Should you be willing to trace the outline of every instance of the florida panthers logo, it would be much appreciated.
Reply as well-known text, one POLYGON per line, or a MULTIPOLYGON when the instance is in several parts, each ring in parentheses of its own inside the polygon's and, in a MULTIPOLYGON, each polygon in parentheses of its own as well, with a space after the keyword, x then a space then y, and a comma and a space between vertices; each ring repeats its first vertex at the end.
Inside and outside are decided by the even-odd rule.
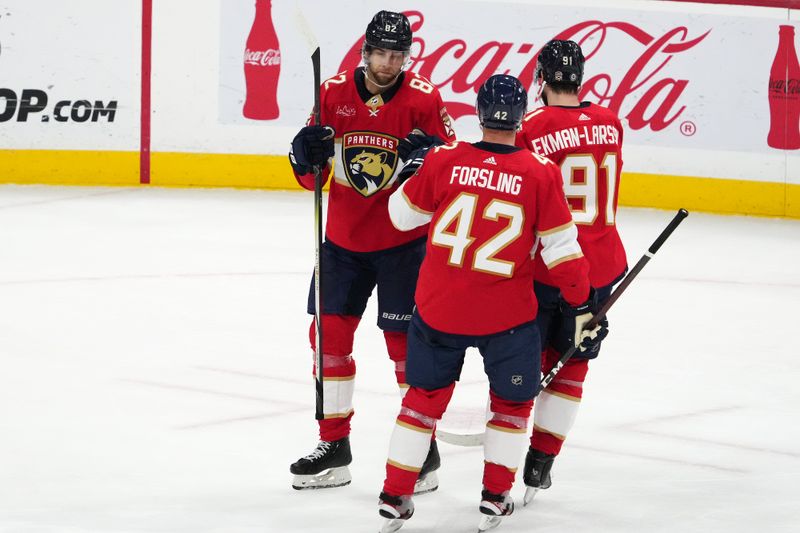
POLYGON ((390 181, 394 174, 398 161, 397 148, 398 140, 394 137, 383 134, 371 132, 349 132, 344 135, 342 142, 342 154, 344 170, 350 185, 365 197, 367 197, 383 189, 390 181))

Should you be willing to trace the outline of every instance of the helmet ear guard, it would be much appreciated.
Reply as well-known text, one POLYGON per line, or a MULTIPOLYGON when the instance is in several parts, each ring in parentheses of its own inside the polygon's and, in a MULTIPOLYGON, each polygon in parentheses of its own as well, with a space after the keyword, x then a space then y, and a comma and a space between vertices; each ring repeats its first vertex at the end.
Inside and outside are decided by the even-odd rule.
POLYGON ((493 129, 514 131, 518 129, 527 110, 527 93, 521 82, 517 78, 507 75, 495 75, 487 79, 479 89, 476 104, 476 111, 481 125, 486 128, 493 129))

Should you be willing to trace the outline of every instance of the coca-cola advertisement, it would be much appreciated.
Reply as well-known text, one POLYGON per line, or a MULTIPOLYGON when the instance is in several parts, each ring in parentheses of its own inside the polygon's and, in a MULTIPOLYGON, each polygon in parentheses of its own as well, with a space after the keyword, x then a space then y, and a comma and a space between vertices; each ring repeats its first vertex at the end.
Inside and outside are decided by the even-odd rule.
POLYGON ((247 118, 257 120, 271 120, 279 117, 280 111, 277 99, 277 88, 280 75, 281 59, 280 47, 272 17, 272 0, 256 0, 254 19, 245 46, 243 61, 246 86, 245 101, 243 105, 243 115, 247 118))
POLYGON ((744 152, 800 149, 800 99, 794 26, 785 22, 786 12, 774 8, 775 17, 736 16, 736 7, 724 12, 717 6, 700 6, 663 2, 642 3, 634 10, 619 2, 594 8, 583 5, 540 5, 536 2, 491 3, 492 20, 503 20, 503 24, 486 24, 488 4, 476 2, 404 2, 402 6, 376 4, 365 12, 362 3, 332 3, 314 0, 297 3, 278 0, 235 0, 223 3, 223 51, 221 55, 220 120, 224 123, 270 124, 295 127, 305 120, 313 101, 310 55, 296 22, 295 10, 300 6, 322 50, 322 79, 359 65, 364 28, 376 10, 387 8, 401 10, 409 17, 414 35, 410 69, 430 79, 442 94, 458 136, 470 140, 480 136, 473 105, 480 81, 497 72, 518 76, 528 88, 533 88, 536 57, 543 44, 554 38, 576 40, 582 47, 587 60, 581 98, 614 109, 624 120, 627 145, 744 152))
POLYGON ((800 66, 795 45, 795 27, 790 25, 781 25, 779 29, 779 37, 778 46, 770 73, 769 84, 770 128, 767 140, 769 145, 774 148, 794 150, 800 148, 800 66))
POLYGON ((222 123, 240 122, 244 119, 255 121, 271 121, 281 117, 278 91, 282 61, 280 44, 273 19, 273 0, 249 0, 245 2, 232 2, 222 3, 222 52, 220 56, 221 85, 220 114, 222 123), (238 66, 238 75, 232 72, 238 66))

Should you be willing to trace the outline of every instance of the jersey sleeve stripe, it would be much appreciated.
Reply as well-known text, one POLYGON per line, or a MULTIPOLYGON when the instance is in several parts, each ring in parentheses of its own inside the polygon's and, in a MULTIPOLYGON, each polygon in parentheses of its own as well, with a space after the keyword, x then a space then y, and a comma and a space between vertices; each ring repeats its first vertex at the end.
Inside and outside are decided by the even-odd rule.
MULTIPOLYGON (((536 235, 540 237, 545 237, 555 233, 563 231, 574 225, 575 224, 571 221, 559 226, 546 230, 536 232, 536 235)), ((576 234, 577 236, 577 229, 576 234)))
POLYGON ((551 230, 540 236, 542 247, 541 255, 544 262, 548 269, 552 269, 559 264, 582 256, 583 254, 577 239, 578 231, 574 224, 570 222, 558 231, 551 230))
POLYGON ((408 182, 404 182, 401 187, 390 196, 389 201, 389 212, 391 221, 395 228, 401 231, 407 231, 426 224, 431 221, 433 213, 424 210, 413 204, 405 194, 404 187, 408 182))
POLYGON ((552 263, 546 263, 547 268, 550 269, 554 268, 560 264, 578 258, 583 257, 583 252, 578 253, 563 257, 557 260, 552 263))

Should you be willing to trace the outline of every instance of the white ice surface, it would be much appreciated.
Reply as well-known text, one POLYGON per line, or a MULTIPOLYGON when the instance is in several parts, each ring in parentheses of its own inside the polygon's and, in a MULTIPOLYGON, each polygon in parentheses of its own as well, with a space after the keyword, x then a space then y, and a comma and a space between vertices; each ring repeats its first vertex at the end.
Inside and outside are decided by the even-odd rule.
MULTIPOLYGON (((260 191, 4 186, 0 188, 0 532, 28 533, 376 532, 380 523, 376 510, 390 432, 400 402, 371 302, 356 338, 358 376, 353 427, 353 484, 336 490, 295 492, 290 487, 289 463, 311 451, 317 440, 305 304, 313 258, 312 203, 311 194, 260 191)), ((707 215, 692 213, 611 312, 611 334, 589 375, 582 411, 554 471, 554 485, 526 509, 519 509, 498 532, 800 532, 800 350, 796 326, 800 295, 800 221, 707 215)), ((417 511, 403 532, 476 531, 483 451, 441 444, 440 490, 416 499, 417 511)), ((673 215, 665 211, 621 209, 619 223, 632 266, 673 215)), ((477 355, 472 355, 452 405, 453 413, 479 412, 487 391, 477 355)), ((513 493, 519 503, 524 490, 520 482, 513 493)))

